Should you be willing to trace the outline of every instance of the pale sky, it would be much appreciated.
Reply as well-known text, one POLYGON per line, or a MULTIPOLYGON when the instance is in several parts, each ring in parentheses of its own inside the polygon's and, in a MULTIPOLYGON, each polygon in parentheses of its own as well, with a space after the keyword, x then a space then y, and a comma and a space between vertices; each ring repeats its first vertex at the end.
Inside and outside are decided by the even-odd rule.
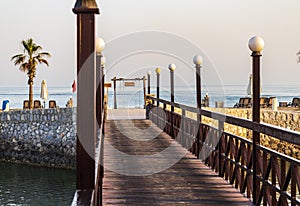
MULTIPOLYGON (((297 58, 296 54, 300 49, 300 0, 294 0, 186 0, 103 0, 97 2, 102 14, 96 16, 97 36, 101 36, 108 44, 106 54, 108 61, 108 65, 116 65, 108 70, 108 78, 115 76, 129 76, 129 72, 138 75, 144 75, 150 68, 153 74, 155 66, 167 67, 171 61, 177 64, 176 73, 185 77, 184 81, 193 84, 195 79, 193 73, 177 60, 181 57, 192 65, 193 49, 174 43, 172 47, 175 57, 167 58, 163 55, 155 54, 135 55, 123 60, 119 63, 109 62, 117 52, 112 44, 125 35, 145 31, 153 31, 167 33, 190 42, 194 46, 200 48, 205 56, 202 71, 204 81, 208 84, 215 84, 215 78, 209 75, 213 72, 219 75, 220 80, 223 84, 244 85, 248 84, 248 78, 251 71, 251 53, 247 45, 249 39, 255 35, 261 36, 265 41, 265 48, 263 52, 261 74, 263 84, 300 84, 300 64, 297 64, 297 58), (187 57, 177 56, 182 53, 191 56, 187 57), (138 63, 142 59, 146 65, 138 63)), ((49 59, 50 67, 39 66, 34 85, 39 86, 43 79, 47 79, 48 87, 55 86, 70 86, 75 77, 76 63, 76 16, 71 12, 76 0, 11 0, 3 2, 0 17, 1 32, 0 45, 0 66, 1 70, 0 81, 0 86, 25 86, 28 78, 10 61, 11 56, 22 52, 21 40, 31 37, 46 51, 50 52, 53 57, 49 59)), ((150 42, 151 35, 145 35, 145 42, 150 42)), ((134 42, 126 42, 124 46, 130 47, 134 42)), ((173 55, 172 50, 165 51, 162 47, 163 51, 173 55)), ((166 71, 163 78, 169 79, 166 71)))

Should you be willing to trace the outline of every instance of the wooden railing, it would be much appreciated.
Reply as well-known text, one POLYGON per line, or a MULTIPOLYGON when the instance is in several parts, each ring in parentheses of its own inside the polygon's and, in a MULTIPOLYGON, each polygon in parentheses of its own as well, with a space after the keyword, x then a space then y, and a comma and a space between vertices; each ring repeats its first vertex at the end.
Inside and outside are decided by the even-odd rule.
POLYGON ((253 148, 253 141, 230 133, 224 132, 224 123, 245 128, 256 132, 270 136, 284 142, 300 146, 300 133, 262 123, 255 123, 249 120, 218 113, 170 102, 165 100, 147 97, 153 101, 149 106, 149 119, 170 135, 183 146, 205 162, 210 167, 247 197, 251 199, 255 192, 256 198, 255 205, 300 205, 300 162, 299 160, 265 147, 258 143, 253 148), (218 126, 214 127, 197 121, 186 116, 187 112, 195 113, 199 115, 209 117, 218 122, 218 126), (180 114, 167 110, 167 105, 182 109, 180 114), (253 169, 253 160, 254 154, 257 161, 255 163, 257 169, 253 169), (203 135, 198 135, 201 127, 203 135), (161 105, 157 108, 157 100, 161 105))
POLYGON ((104 125, 105 121, 104 112, 102 112, 101 123, 102 121, 102 123, 97 133, 97 138, 95 146, 95 186, 93 190, 78 190, 76 191, 72 202, 72 206, 86 205, 90 205, 97 206, 102 205, 102 188, 104 173, 104 163, 103 159, 104 149, 104 125))

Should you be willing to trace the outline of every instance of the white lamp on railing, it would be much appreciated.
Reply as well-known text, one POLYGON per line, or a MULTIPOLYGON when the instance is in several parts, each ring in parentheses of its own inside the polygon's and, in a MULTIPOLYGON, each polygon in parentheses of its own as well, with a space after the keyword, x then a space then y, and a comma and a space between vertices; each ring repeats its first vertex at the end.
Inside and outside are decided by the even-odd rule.
MULTIPOLYGON (((197 100, 197 104, 198 112, 200 112, 201 107, 201 77, 200 70, 203 62, 203 58, 201 56, 197 55, 193 58, 194 65, 195 63, 196 73, 196 90, 197 96, 196 94, 197 100)), ((195 153, 198 158, 199 158, 200 151, 199 146, 200 148, 200 139, 202 136, 202 128, 200 124, 199 128, 199 132, 197 134, 197 139, 196 137, 197 144, 195 153)), ((201 117, 200 113, 197 116, 197 121, 200 122, 201 122, 201 117)))
MULTIPOLYGON (((261 51, 263 50, 264 46, 264 40, 258 36, 254 36, 249 40, 248 45, 252 52, 251 56, 253 57, 252 76, 253 76, 252 82, 253 80, 252 89, 253 93, 252 110, 252 118, 253 122, 258 123, 260 122, 260 63, 261 51)), ((252 197, 254 205, 256 205, 258 200, 259 192, 260 182, 257 178, 258 170, 258 164, 257 166, 258 159, 257 155, 258 151, 256 146, 260 144, 260 133, 255 131, 253 131, 252 136, 253 147, 252 151, 253 171, 253 184, 252 197)))
POLYGON ((105 47, 105 43, 103 39, 98 37, 95 42, 96 54, 96 115, 99 128, 100 128, 101 122, 101 115, 103 110, 104 94, 104 80, 103 71, 104 65, 106 61, 105 57, 103 57, 102 53, 105 47))

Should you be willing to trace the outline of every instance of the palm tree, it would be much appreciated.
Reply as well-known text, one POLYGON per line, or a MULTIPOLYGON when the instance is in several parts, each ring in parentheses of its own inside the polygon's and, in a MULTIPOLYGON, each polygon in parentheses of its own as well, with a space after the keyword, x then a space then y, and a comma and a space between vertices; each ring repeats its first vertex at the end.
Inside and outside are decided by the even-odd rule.
POLYGON ((50 53, 46 52, 40 52, 42 49, 42 47, 38 45, 33 42, 32 38, 30 38, 26 40, 21 41, 24 48, 24 52, 22 54, 18 54, 12 57, 11 60, 12 62, 13 60, 15 65, 20 65, 19 69, 24 72, 26 72, 28 76, 29 94, 29 101, 30 109, 33 109, 33 82, 34 78, 36 75, 36 68, 38 64, 46 64, 48 67, 49 65, 48 61, 43 57, 51 57, 50 53))

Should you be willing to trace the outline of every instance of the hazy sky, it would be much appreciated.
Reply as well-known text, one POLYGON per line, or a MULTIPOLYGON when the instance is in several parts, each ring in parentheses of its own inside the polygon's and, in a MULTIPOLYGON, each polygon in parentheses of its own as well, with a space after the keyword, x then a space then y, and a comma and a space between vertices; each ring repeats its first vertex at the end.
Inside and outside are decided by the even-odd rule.
MULTIPOLYGON (((239 84, 246 85, 251 71, 251 63, 250 52, 247 46, 248 39, 255 35, 261 36, 265 41, 265 48, 263 52, 261 75, 263 84, 299 84, 300 70, 296 54, 300 49, 300 0, 292 0, 190 0, 186 1, 180 0, 103 0, 97 2, 102 14, 96 17, 97 31, 97 36, 101 36, 108 43, 106 55, 109 63, 108 78, 115 76, 126 76, 134 70, 136 75, 141 75, 151 68, 153 74, 155 66, 167 67, 167 63, 175 62, 177 66, 176 73, 184 76, 186 82, 194 84, 193 72, 177 61, 181 54, 186 54, 191 57, 181 57, 192 65, 193 49, 174 43, 170 44, 175 51, 174 57, 171 51, 160 51, 170 54, 172 58, 161 58, 166 55, 152 54, 134 55, 124 59, 117 64, 109 61, 115 59, 109 56, 116 55, 118 48, 111 45, 124 35, 144 31, 160 31, 190 42, 190 44, 201 49, 204 54, 203 77, 208 85, 216 83, 214 77, 210 77, 211 71, 219 75, 220 81, 224 84, 239 84), (145 65, 137 63, 145 60, 145 65)), ((76 16, 71 12, 76 0, 11 0, 3 2, 0 17, 1 31, 0 46, 0 86, 25 86, 28 78, 14 66, 10 59, 15 54, 22 52, 21 40, 31 37, 47 51, 51 52, 50 67, 39 66, 35 85, 39 86, 42 79, 46 79, 49 86, 69 86, 75 77, 76 61, 75 41, 76 37, 76 16)), ((151 35, 145 35, 145 42, 150 42, 151 35)), ((135 42, 125 42, 124 46, 130 47, 135 42)), ((169 78, 166 71, 163 78, 169 78)), ((147 50, 152 48, 143 48, 147 50)))

